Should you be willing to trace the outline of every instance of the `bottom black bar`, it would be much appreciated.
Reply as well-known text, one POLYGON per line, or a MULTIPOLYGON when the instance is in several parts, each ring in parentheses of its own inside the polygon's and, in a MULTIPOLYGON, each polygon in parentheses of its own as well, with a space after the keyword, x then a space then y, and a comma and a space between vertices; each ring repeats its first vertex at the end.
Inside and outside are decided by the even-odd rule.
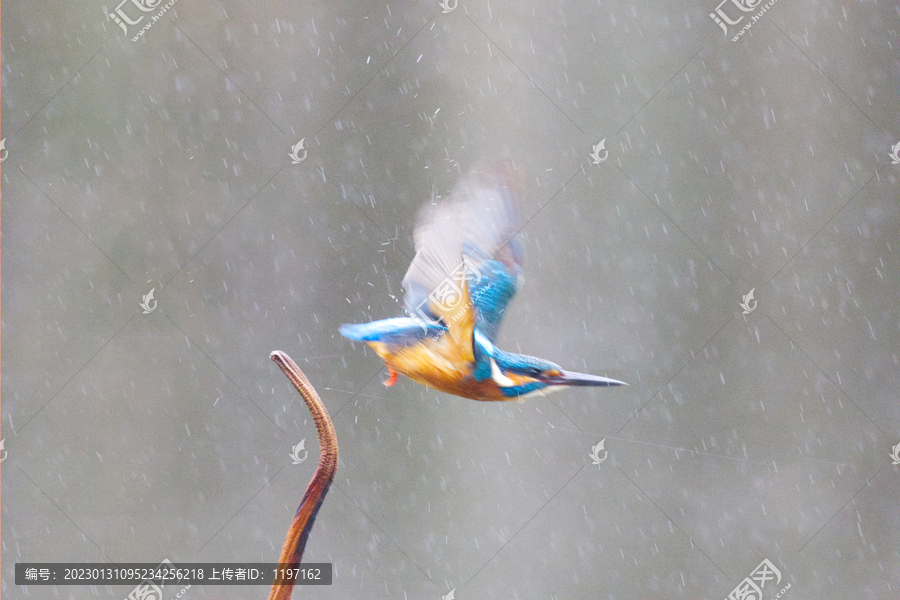
POLYGON ((296 585, 332 585, 332 563, 281 564, 277 563, 185 563, 175 564, 166 560, 161 563, 124 563, 117 565, 109 563, 15 563, 15 585, 138 585, 154 586, 160 589, 165 586, 184 585, 260 585, 271 586, 276 577, 284 579, 293 577, 296 585))

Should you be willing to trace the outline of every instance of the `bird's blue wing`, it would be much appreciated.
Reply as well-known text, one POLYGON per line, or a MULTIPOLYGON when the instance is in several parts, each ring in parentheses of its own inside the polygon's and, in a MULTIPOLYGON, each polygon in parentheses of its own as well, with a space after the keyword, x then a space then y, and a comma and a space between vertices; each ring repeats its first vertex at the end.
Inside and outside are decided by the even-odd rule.
MULTIPOLYGON (((502 262, 491 260, 479 264, 481 280, 469 287, 470 297, 476 311, 476 327, 485 333, 490 340, 495 340, 507 306, 514 296, 523 279, 522 275, 508 269, 502 262)), ((509 243, 519 243, 516 239, 509 243)))
POLYGON ((450 198, 444 202, 428 202, 420 212, 414 236, 416 254, 402 283, 406 291, 404 301, 407 311, 414 316, 432 321, 442 320, 446 323, 453 312, 471 307, 475 313, 475 326, 491 339, 495 338, 507 306, 522 283, 523 249, 516 236, 521 224, 521 197, 515 171, 506 164, 481 164, 467 174, 454 188, 450 198))
POLYGON ((359 342, 380 342, 390 346, 411 346, 427 337, 438 337, 447 330, 443 326, 432 324, 423 325, 421 321, 411 318, 393 318, 361 324, 344 324, 339 327, 340 333, 349 340, 359 342))

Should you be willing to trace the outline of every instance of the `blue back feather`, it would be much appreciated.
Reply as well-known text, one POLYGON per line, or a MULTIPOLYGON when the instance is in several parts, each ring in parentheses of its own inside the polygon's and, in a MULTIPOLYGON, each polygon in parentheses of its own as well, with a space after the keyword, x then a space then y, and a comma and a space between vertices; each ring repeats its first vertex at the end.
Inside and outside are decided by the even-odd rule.
POLYGON ((426 323, 420 320, 411 318, 392 318, 361 324, 344 324, 339 327, 339 331, 345 338, 359 342, 381 342, 391 346, 411 346, 427 337, 437 338, 445 332, 446 328, 438 324, 426 323))

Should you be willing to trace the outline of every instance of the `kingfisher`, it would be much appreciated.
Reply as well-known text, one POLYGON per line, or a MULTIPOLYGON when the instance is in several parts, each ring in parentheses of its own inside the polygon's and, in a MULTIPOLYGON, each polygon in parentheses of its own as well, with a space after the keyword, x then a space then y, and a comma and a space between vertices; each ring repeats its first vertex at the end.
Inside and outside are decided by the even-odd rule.
POLYGON ((508 163, 482 162, 469 171, 454 187, 448 199, 428 201, 419 213, 413 239, 416 253, 403 280, 405 316, 360 324, 342 324, 338 330, 346 339, 367 344, 386 362, 389 378, 383 383, 390 387, 396 383, 398 372, 425 386, 454 395, 481 401, 519 400, 573 386, 620 386, 626 383, 605 377, 568 371, 545 359, 503 351, 494 344, 505 310, 523 282, 523 248, 517 235, 521 227, 521 181, 508 163))

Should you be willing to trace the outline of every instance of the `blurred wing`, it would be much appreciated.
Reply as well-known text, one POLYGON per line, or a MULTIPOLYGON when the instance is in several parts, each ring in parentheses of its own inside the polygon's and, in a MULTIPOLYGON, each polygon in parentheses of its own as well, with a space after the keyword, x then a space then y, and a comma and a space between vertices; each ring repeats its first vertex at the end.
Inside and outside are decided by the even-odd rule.
POLYGON ((420 212, 414 236, 416 254, 403 281, 405 307, 412 315, 431 320, 443 319, 446 324, 459 317, 454 315, 470 305, 475 309, 474 324, 494 340, 508 304, 521 284, 523 253, 521 244, 515 237, 521 223, 521 199, 516 182, 516 173, 508 166, 496 164, 482 164, 467 174, 454 188, 450 198, 443 202, 428 202, 420 212))

